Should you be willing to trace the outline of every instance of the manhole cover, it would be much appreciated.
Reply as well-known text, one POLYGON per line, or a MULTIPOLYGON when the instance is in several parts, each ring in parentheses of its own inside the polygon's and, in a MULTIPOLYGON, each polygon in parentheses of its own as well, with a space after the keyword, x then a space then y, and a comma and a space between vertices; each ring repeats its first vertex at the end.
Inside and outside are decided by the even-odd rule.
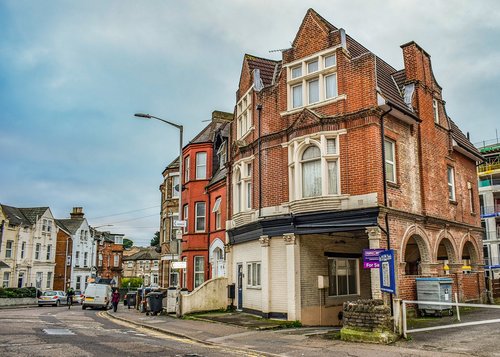
POLYGON ((43 332, 48 335, 74 335, 74 333, 68 329, 43 329, 43 332))

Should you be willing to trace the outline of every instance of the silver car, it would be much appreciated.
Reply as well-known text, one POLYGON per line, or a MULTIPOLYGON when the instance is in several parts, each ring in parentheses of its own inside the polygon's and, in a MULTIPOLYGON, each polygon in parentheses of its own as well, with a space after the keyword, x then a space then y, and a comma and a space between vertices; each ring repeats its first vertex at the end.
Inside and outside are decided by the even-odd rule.
POLYGON ((62 304, 67 304, 67 300, 66 295, 64 291, 60 291, 50 290, 52 291, 47 291, 43 292, 41 296, 38 299, 38 306, 48 305, 59 306, 62 304))

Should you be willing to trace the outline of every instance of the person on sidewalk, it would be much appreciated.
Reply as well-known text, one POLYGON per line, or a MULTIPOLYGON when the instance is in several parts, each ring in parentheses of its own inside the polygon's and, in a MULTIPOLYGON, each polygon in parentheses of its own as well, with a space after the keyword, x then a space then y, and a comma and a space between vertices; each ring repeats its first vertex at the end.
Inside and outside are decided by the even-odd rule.
POLYGON ((112 294, 112 298, 111 300, 113 307, 113 311, 116 312, 117 310, 118 305, 120 300, 120 294, 118 290, 118 289, 115 288, 112 294))

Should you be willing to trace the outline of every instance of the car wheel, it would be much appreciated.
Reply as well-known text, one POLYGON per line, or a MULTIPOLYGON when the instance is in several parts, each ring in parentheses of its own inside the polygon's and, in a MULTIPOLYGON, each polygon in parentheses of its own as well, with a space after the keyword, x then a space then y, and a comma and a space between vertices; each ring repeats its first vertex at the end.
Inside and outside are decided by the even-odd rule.
POLYGON ((86 306, 84 305, 82 305, 82 310, 85 310, 86 308, 86 306))
POLYGON ((38 304, 38 307, 42 307, 43 305, 42 304, 38 304))
POLYGON ((55 306, 58 307, 60 306, 60 300, 57 300, 55 306))

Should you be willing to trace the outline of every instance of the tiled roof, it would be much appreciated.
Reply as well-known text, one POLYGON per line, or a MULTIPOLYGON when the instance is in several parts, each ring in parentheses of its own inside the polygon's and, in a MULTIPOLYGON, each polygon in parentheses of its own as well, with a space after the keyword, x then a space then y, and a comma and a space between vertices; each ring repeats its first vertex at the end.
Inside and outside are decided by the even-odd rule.
POLYGON ((81 226, 84 220, 83 218, 75 218, 71 219, 60 219, 56 220, 56 221, 64 226, 72 235, 76 233, 77 233, 77 231, 81 226))
POLYGON ((394 68, 378 57, 376 57, 376 74, 377 84, 380 91, 384 98, 390 102, 400 110, 411 115, 414 115, 412 111, 404 102, 402 94, 400 90, 399 84, 395 84, 399 81, 402 82, 404 80, 400 72, 395 70, 394 68), (395 77, 397 77, 397 81, 395 77))
POLYGON ((228 126, 229 122, 225 121, 213 121, 205 127, 195 138, 190 141, 190 144, 197 143, 213 142, 215 134, 219 129, 223 130, 228 126))
POLYGON ((227 169, 224 167, 220 169, 212 176, 212 177, 209 183, 208 182, 208 186, 212 185, 222 180, 226 177, 227 173, 227 169))
POLYGON ((2 261, 0 261, 0 268, 9 268, 11 267, 2 261))
POLYGON ((48 207, 34 207, 32 208, 19 208, 19 209, 24 215, 31 223, 31 224, 35 224, 38 218, 39 218, 50 208, 48 207))
POLYGON ((5 205, 1 205, 3 211, 5 215, 9 220, 9 223, 13 225, 19 226, 20 225, 28 226, 32 224, 24 215, 19 208, 14 207, 5 205))
POLYGON ((136 253, 132 255, 128 256, 124 256, 123 259, 124 261, 145 260, 159 260, 160 258, 160 253, 156 252, 155 247, 146 247, 144 248, 140 248, 140 250, 136 253))
POLYGON ((272 85, 276 75, 281 68, 281 61, 272 60, 254 56, 246 53, 245 58, 248 64, 250 70, 252 73, 254 69, 260 69, 260 76, 265 87, 266 86, 272 85))
POLYGON ((478 158, 478 160, 483 161, 483 157, 482 156, 478 150, 467 138, 456 124, 451 118, 448 118, 450 125, 450 129, 452 137, 460 147, 472 154, 478 158))

